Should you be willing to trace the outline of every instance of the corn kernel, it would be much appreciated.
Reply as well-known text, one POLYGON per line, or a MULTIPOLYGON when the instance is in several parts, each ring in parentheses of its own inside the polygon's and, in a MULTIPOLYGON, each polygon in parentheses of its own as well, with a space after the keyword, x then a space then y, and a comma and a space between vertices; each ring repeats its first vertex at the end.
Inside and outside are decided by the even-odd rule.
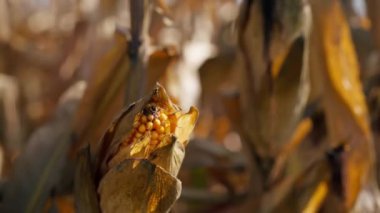
POLYGON ((164 133, 165 132, 165 128, 162 126, 158 129, 159 133, 164 133))
POLYGON ((143 124, 139 126, 138 131, 142 133, 144 133, 146 130, 145 124, 144 126, 143 124))
POLYGON ((153 139, 157 139, 159 135, 156 131, 152 131, 151 134, 151 138, 153 139))
POLYGON ((159 129, 161 125, 161 123, 159 119, 154 119, 153 124, 154 124, 154 128, 157 129, 159 129))
POLYGON ((147 121, 147 116, 143 115, 141 118, 141 121, 144 123, 148 122, 147 121))
POLYGON ((154 127, 153 122, 148 122, 146 125, 147 129, 149 130, 153 129, 153 125, 154 127))
POLYGON ((135 138, 138 138, 142 136, 142 134, 138 132, 137 132, 135 136, 137 137, 135 138))
POLYGON ((147 117, 149 121, 151 121, 155 118, 154 117, 153 115, 148 115, 148 117, 147 117))
POLYGON ((168 117, 165 113, 161 113, 160 116, 160 120, 163 121, 167 120, 168 118, 168 117))

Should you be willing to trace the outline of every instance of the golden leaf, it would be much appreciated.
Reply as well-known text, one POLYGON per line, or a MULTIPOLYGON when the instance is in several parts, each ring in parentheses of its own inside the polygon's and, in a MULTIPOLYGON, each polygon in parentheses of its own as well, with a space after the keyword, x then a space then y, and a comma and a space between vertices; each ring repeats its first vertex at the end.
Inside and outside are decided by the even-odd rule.
POLYGON ((314 17, 313 31, 311 35, 311 49, 313 49, 311 57, 311 66, 312 76, 314 80, 313 87, 321 99, 326 116, 330 147, 335 148, 341 146, 345 147, 339 157, 342 167, 336 169, 340 170, 342 180, 342 192, 337 192, 343 195, 345 209, 352 208, 361 189, 369 180, 369 171, 372 166, 373 157, 372 144, 372 140, 368 120, 367 108, 359 77, 359 68, 348 25, 343 12, 339 1, 311 1, 314 17))

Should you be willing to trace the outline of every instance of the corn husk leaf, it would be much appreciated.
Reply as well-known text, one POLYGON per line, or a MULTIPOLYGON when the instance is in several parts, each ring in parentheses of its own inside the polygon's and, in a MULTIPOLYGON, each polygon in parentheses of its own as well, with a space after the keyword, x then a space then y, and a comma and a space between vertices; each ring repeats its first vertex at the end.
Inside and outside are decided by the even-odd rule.
POLYGON ((94 176, 91 163, 89 146, 88 148, 83 149, 79 155, 77 162, 76 174, 75 179, 75 193, 76 207, 78 212, 86 212, 101 213, 100 208, 98 202, 95 183, 94 180, 94 176))
POLYGON ((74 153, 88 143, 95 143, 91 147, 92 151, 96 150, 97 146, 96 142, 98 142, 104 131, 112 120, 115 112, 116 112, 123 106, 123 97, 126 80, 126 78, 130 64, 130 60, 125 54, 127 48, 127 38, 121 33, 115 33, 112 48, 109 49, 99 60, 96 67, 89 80, 88 86, 82 99, 72 124, 74 131, 78 136, 78 143, 77 141, 73 148, 74 153))
POLYGON ((103 177, 99 187, 99 192, 101 195, 101 199, 100 204, 103 212, 157 212, 168 212, 170 208, 180 195, 181 188, 181 184, 179 180, 165 171, 161 168, 151 163, 147 160, 141 160, 127 159, 113 168, 103 177), (136 167, 136 162, 138 163, 136 167))
POLYGON ((167 212, 178 197, 181 190, 181 182, 176 178, 184 157, 185 152, 185 148, 198 116, 198 110, 193 107, 185 114, 181 113, 180 109, 170 101, 169 97, 161 86, 158 84, 151 95, 133 104, 118 117, 105 134, 101 142, 103 147, 100 151, 107 150, 105 154, 99 152, 98 161, 100 168, 97 173, 100 178, 98 189, 100 201, 100 205, 103 212, 167 212), (126 138, 130 137, 133 132, 133 122, 136 121, 136 117, 143 115, 146 106, 151 105, 153 102, 165 110, 172 122, 171 133, 166 135, 160 140, 158 145, 153 145, 150 136, 146 134, 128 145, 124 145, 126 138))
POLYGON ((179 168, 180 168, 185 155, 185 148, 183 144, 178 141, 175 137, 172 137, 172 143, 153 152, 151 158, 150 157, 151 162, 160 167, 170 174, 174 176, 178 175, 179 168))

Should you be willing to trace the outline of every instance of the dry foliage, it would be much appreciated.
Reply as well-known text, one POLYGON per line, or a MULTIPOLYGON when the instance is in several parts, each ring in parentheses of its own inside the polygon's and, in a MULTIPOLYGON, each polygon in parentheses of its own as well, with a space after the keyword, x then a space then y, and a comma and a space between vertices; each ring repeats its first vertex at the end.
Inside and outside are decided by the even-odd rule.
POLYGON ((378 0, 194 0, 52 1, 0 0, 0 212, 380 212, 380 194, 378 189, 380 150, 380 4, 378 0))

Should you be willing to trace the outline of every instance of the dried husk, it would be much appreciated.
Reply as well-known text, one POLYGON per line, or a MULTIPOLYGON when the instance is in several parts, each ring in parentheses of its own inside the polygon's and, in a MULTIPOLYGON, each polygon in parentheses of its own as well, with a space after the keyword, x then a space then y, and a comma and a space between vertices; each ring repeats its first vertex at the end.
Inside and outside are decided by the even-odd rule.
POLYGON ((152 95, 141 100, 133 104, 123 111, 103 136, 94 160, 95 169, 94 173, 97 184, 97 190, 101 212, 168 212, 181 193, 181 181, 176 177, 182 163, 185 153, 185 148, 198 116, 198 110, 193 107, 185 114, 181 112, 179 107, 172 103, 165 91, 161 86, 157 84, 153 91, 152 95), (160 138, 158 141, 152 137, 154 129, 148 130, 141 136, 137 136, 136 130, 136 126, 133 125, 137 118, 141 118, 144 114, 148 106, 152 105, 153 102, 160 109, 160 113, 168 115, 167 119, 170 125, 164 133, 161 132, 160 138))

